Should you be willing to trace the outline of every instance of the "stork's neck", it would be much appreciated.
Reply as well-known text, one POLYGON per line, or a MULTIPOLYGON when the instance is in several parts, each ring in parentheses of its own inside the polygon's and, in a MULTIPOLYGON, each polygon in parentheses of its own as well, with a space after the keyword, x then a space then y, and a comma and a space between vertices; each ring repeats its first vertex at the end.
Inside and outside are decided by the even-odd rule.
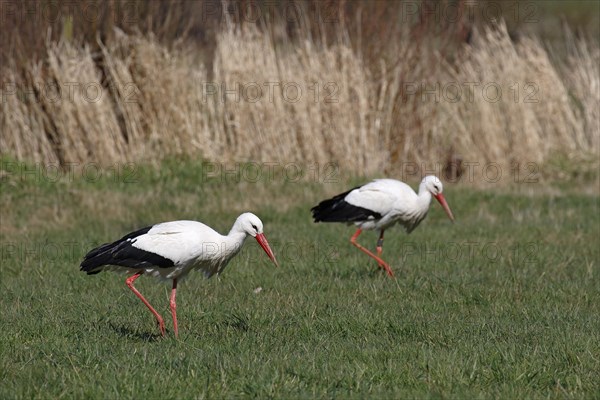
POLYGON ((432 196, 431 192, 426 188, 424 183, 421 183, 419 187, 419 191, 417 197, 417 203, 420 209, 424 210, 425 212, 427 211, 429 207, 431 202, 432 196))
POLYGON ((242 229, 240 222, 237 219, 227 236, 224 236, 226 242, 229 248, 234 251, 233 255, 238 252, 244 244, 245 240, 248 235, 245 230, 242 229))

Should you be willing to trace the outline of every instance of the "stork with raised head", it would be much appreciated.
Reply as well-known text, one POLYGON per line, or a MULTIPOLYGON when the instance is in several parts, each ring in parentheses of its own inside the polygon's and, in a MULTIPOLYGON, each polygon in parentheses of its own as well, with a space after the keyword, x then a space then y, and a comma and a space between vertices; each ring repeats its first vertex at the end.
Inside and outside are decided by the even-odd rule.
POLYGON ((165 326, 163 318, 158 313, 133 285, 136 279, 144 273, 165 280, 172 280, 172 289, 170 299, 170 306, 175 336, 178 337, 178 327, 176 314, 176 284, 192 270, 197 269, 203 272, 206 278, 220 274, 229 262, 241 249, 248 235, 254 237, 270 259, 278 266, 276 259, 263 232, 263 224, 257 216, 251 213, 243 213, 237 218, 228 235, 222 235, 201 222, 185 220, 161 223, 135 231, 114 242, 102 245, 92 250, 84 257, 80 269, 90 275, 106 270, 120 271, 132 275, 126 279, 126 284, 154 315, 158 323, 161 334, 165 336, 165 326))
POLYGON ((383 248, 384 230, 396 224, 401 224, 409 235, 427 215, 432 197, 436 198, 444 209, 451 221, 455 221, 453 215, 442 193, 443 189, 442 182, 435 176, 430 175, 425 177, 420 183, 418 195, 412 188, 403 182, 391 179, 377 179, 367 184, 352 189, 321 202, 311 210, 315 222, 335 222, 354 223, 358 228, 350 240, 352 244, 371 257, 386 271, 389 276, 393 276, 393 272, 387 263, 381 259, 383 248), (357 239, 363 230, 379 230, 379 238, 376 245, 377 255, 357 243, 357 239))

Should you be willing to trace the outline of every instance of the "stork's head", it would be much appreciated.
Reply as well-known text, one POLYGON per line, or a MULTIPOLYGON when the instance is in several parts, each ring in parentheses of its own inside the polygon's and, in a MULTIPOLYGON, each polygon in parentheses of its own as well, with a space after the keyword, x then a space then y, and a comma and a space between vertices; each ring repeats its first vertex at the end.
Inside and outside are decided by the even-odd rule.
POLYGON ((454 221, 454 217, 442 193, 443 191, 443 186, 441 181, 437 177, 432 175, 428 175, 423 179, 421 183, 421 187, 420 191, 424 189, 430 192, 433 197, 435 197, 444 209, 451 221, 454 221))
POLYGON ((237 225, 239 229, 256 239, 258 243, 263 249, 269 258, 273 261, 276 266, 278 266, 276 259, 263 232, 263 224, 261 220, 255 215, 251 213, 247 212, 240 215, 236 221, 235 225, 237 225))
POLYGON ((255 238, 258 234, 263 234, 263 224, 261 220, 255 215, 251 213, 247 212, 240 215, 236 221, 242 231, 255 238))
POLYGON ((436 176, 432 175, 429 175, 422 179, 421 185, 425 187, 433 196, 437 196, 443 192, 443 186, 441 181, 436 176))

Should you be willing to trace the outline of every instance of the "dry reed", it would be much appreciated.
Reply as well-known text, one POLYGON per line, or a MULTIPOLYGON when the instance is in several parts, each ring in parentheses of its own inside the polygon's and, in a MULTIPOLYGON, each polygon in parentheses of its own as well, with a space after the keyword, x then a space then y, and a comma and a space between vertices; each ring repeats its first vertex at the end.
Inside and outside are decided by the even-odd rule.
POLYGON ((225 163, 244 161, 270 162, 337 163, 342 171, 369 175, 387 173, 394 176, 403 163, 443 163, 452 157, 479 163, 542 163, 554 154, 598 154, 600 96, 598 74, 599 51, 597 44, 578 40, 565 66, 555 65, 539 41, 527 37, 514 44, 503 24, 474 33, 474 40, 449 61, 410 40, 408 30, 400 39, 389 42, 388 51, 398 55, 387 60, 366 60, 344 40, 331 44, 317 43, 308 36, 292 45, 254 26, 228 26, 217 35, 212 70, 208 71, 187 46, 164 47, 152 35, 126 34, 118 30, 109 44, 98 40, 100 52, 65 41, 49 44, 45 60, 17 69, 15 65, 5 69, 0 118, 0 152, 20 160, 40 162, 81 163, 93 161, 108 165, 124 161, 154 161, 169 155, 185 154, 225 163))

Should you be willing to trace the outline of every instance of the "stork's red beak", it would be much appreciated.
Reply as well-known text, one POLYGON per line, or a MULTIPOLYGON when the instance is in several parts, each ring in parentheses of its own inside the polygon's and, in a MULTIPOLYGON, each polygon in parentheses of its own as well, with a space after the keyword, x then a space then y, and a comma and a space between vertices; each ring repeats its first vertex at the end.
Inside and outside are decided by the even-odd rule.
POLYGON ((438 201, 441 205, 452 222, 454 222, 454 217, 443 195, 441 193, 433 196, 438 200, 438 201))
POLYGON ((270 247, 268 242, 264 234, 262 233, 261 233, 256 235, 256 239, 259 244, 263 249, 267 255, 274 263, 277 267, 279 267, 278 263, 273 252, 270 247))

